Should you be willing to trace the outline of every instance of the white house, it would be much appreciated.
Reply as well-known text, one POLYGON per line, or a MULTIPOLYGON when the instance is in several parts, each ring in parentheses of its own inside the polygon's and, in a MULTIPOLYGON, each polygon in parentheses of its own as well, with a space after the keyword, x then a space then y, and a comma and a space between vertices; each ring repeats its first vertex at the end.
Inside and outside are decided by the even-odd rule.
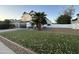
POLYGON ((12 23, 13 24, 14 24, 16 28, 26 28, 31 27, 32 20, 31 22, 32 18, 32 16, 28 13, 24 12, 21 17, 22 18, 18 20, 14 19, 10 19, 10 20, 12 23))
MULTIPOLYGON (((21 19, 17 20, 16 19, 12 20, 11 19, 12 23, 17 27, 15 28, 27 28, 32 27, 32 19, 35 12, 33 11, 29 12, 31 13, 24 12, 21 17, 21 19)), ((50 20, 46 19, 47 23, 48 24, 52 24, 52 22, 50 20)))
POLYGON ((71 22, 72 24, 72 29, 79 29, 79 14, 77 14, 77 18, 72 20, 71 22))

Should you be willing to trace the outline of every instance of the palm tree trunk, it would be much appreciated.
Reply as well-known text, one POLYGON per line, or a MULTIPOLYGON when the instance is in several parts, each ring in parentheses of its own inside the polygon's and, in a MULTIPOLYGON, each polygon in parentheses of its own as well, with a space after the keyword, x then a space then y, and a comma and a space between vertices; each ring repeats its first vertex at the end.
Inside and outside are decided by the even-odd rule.
POLYGON ((38 23, 37 25, 37 29, 39 30, 43 30, 41 28, 41 23, 38 23))

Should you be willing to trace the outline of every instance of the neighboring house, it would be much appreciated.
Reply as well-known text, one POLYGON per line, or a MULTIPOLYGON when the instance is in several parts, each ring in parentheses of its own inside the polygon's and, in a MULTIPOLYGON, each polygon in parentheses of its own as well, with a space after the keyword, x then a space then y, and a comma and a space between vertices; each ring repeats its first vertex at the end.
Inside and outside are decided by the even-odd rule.
POLYGON ((72 24, 72 28, 75 29, 79 29, 79 14, 77 14, 77 18, 72 20, 71 22, 72 24))
POLYGON ((79 14, 77 14, 77 18, 72 20, 71 23, 74 24, 79 24, 79 14))
POLYGON ((23 25, 25 29, 26 28, 31 27, 32 21, 32 15, 31 17, 30 13, 28 13, 24 12, 20 20, 21 22, 20 21, 20 26, 23 27, 23 25))
POLYGON ((32 20, 31 22, 32 18, 32 16, 28 13, 24 12, 21 18, 22 19, 16 20, 18 19, 7 19, 5 20, 10 20, 12 24, 14 24, 16 28, 27 28, 31 27, 32 20))
MULTIPOLYGON (((22 18, 18 20, 16 19, 7 19, 10 20, 12 24, 14 24, 16 28, 32 28, 32 19, 35 12, 33 11, 29 12, 31 13, 24 12, 21 17, 22 18)), ((52 23, 50 20, 46 19, 48 25, 51 25, 52 23)))
POLYGON ((23 18, 20 20, 26 22, 27 21, 31 21, 32 19, 31 15, 28 13, 24 12, 21 18, 23 18))

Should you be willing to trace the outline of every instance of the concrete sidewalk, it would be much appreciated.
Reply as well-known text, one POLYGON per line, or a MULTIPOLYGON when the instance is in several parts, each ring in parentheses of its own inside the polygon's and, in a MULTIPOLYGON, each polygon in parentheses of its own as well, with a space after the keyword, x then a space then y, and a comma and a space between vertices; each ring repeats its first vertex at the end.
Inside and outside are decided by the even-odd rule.
POLYGON ((15 54, 15 52, 14 52, 9 48, 0 41, 0 54, 15 54))

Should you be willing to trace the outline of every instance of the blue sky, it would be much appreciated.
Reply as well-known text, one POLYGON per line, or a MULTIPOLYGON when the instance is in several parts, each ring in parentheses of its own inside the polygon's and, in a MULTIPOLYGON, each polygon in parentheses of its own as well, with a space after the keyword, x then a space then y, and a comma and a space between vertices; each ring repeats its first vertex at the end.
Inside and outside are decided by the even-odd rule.
MULTIPOLYGON (((0 5, 0 20, 9 19, 20 19, 22 15, 22 14, 24 11, 29 12, 32 10, 40 12, 38 11, 43 12, 44 12, 48 15, 47 16, 49 19, 50 20, 53 22, 54 19, 55 21, 57 17, 61 14, 62 14, 62 13, 64 10, 65 9, 69 6, 67 5, 0 5)), ((78 12, 79 14, 79 6, 74 6, 75 10, 75 14, 74 15, 76 15, 78 12)), ((75 17, 75 16, 74 16, 74 17, 75 17)))

